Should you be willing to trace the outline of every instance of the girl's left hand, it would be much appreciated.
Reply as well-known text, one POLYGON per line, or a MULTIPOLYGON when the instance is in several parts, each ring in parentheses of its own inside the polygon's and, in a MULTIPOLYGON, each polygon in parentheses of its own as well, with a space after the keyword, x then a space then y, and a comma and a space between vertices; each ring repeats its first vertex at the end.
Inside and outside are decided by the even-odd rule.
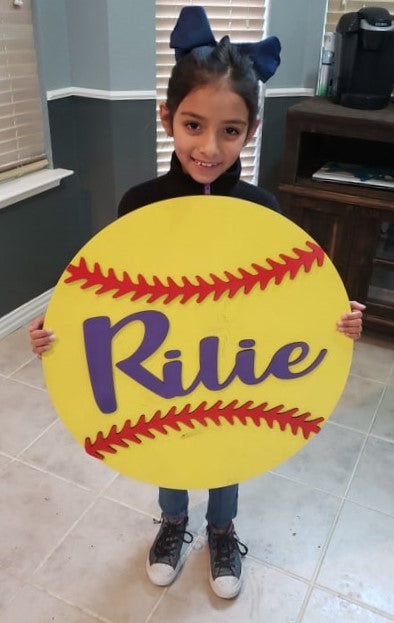
POLYGON ((351 312, 343 315, 337 324, 338 330, 343 333, 347 336, 353 339, 357 339, 361 336, 362 328, 362 319, 363 315, 362 313, 366 308, 366 306, 356 301, 350 301, 351 312))

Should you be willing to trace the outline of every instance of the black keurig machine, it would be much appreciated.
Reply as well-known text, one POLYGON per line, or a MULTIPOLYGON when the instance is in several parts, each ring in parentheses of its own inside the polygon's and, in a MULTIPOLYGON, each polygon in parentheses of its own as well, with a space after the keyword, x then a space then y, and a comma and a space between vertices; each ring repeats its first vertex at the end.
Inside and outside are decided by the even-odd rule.
POLYGON ((394 84, 394 16, 389 14, 387 10, 383 8, 366 7, 357 12, 347 13, 341 17, 336 28, 332 91, 333 101, 347 107, 372 110, 386 107, 389 103, 394 84))

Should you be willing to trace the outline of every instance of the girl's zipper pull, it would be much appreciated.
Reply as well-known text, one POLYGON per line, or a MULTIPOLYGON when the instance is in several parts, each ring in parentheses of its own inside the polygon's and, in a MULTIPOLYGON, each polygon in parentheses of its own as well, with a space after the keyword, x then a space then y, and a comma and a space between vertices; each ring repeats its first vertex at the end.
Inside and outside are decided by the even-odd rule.
POLYGON ((211 193, 211 185, 209 184, 204 184, 204 194, 206 195, 210 195, 211 193))

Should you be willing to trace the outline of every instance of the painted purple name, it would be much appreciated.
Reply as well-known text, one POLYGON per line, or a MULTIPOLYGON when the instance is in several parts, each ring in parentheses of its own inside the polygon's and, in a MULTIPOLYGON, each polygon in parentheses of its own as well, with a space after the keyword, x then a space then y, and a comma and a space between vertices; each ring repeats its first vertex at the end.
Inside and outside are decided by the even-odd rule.
POLYGON ((163 312, 149 310, 131 314, 111 326, 110 318, 106 316, 93 317, 84 321, 83 326, 85 349, 92 390, 98 407, 104 413, 113 413, 117 408, 113 371, 112 340, 123 328, 135 322, 142 322, 144 326, 144 335, 140 344, 128 357, 115 363, 116 367, 134 381, 157 395, 167 399, 190 394, 200 384, 210 391, 219 391, 227 387, 237 378, 247 385, 255 385, 261 383, 271 375, 278 379, 287 380, 303 377, 313 371, 324 360, 328 349, 322 349, 310 364, 296 371, 292 371, 293 367, 303 362, 311 351, 308 344, 302 341, 292 342, 283 346, 276 351, 263 372, 256 375, 255 366, 255 342, 252 338, 239 341, 240 350, 236 353, 233 368, 227 378, 221 381, 218 377, 219 337, 209 336, 202 339, 199 344, 199 368, 195 378, 189 386, 185 387, 182 382, 181 350, 167 350, 163 355, 168 361, 163 365, 161 378, 153 374, 142 364, 161 347, 167 336, 170 328, 170 322, 163 312))

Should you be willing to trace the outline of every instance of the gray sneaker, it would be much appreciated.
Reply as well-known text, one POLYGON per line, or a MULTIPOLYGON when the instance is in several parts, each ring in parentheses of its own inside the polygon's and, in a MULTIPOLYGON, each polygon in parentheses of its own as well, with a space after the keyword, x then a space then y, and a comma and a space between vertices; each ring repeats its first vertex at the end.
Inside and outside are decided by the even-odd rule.
POLYGON ((218 532, 208 525, 207 529, 210 554, 210 585, 215 594, 222 598, 229 599, 234 597, 239 593, 242 583, 242 569, 241 556, 247 555, 248 549, 244 544, 239 541, 234 529, 233 523, 231 523, 226 532, 218 532))
POLYGON ((188 522, 188 516, 177 522, 171 522, 162 515, 160 522, 161 526, 153 544, 150 550, 146 564, 147 573, 153 584, 160 586, 167 586, 175 579, 182 565, 181 551, 184 543, 191 543, 193 539, 192 534, 185 529, 188 522))

